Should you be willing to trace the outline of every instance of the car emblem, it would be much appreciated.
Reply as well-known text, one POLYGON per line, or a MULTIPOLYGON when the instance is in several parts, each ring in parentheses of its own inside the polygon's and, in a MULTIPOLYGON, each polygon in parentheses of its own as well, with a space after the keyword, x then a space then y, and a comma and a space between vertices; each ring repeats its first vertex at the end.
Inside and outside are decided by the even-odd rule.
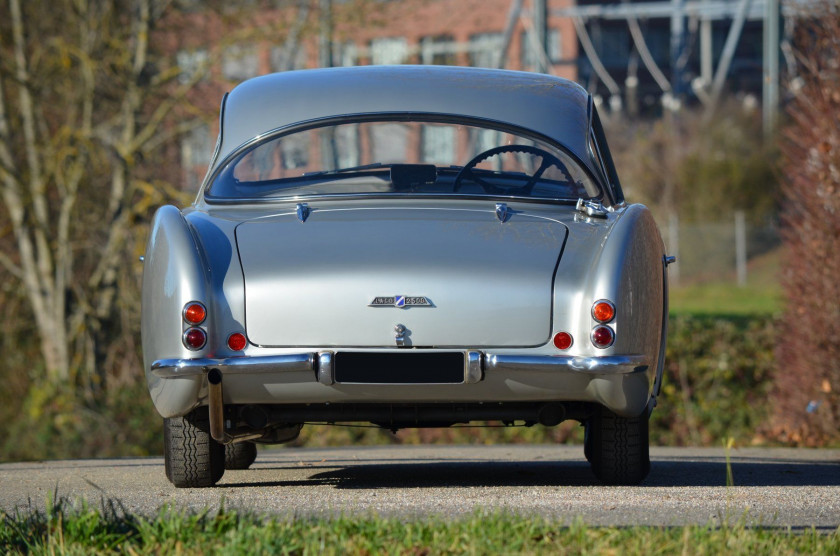
POLYGON ((433 306, 431 302, 426 296, 421 296, 393 295, 395 296, 378 296, 373 299, 369 305, 372 307, 394 307, 398 308, 419 307, 431 307, 433 306))
POLYGON ((396 324, 394 327, 395 336, 395 340, 397 347, 406 347, 406 327, 401 324, 396 324))

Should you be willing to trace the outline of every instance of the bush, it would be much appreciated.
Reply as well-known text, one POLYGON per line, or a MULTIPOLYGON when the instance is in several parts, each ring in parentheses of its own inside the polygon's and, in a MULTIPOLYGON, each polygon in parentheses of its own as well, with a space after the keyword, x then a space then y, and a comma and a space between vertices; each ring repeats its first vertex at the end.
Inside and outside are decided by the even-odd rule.
POLYGON ((703 106, 689 107, 670 117, 651 121, 635 121, 619 118, 607 122, 609 139, 626 196, 632 201, 647 204, 662 221, 674 213, 684 222, 700 222, 728 220, 735 210, 743 210, 752 224, 761 225, 774 218, 777 208, 779 186, 776 169, 777 153, 773 143, 764 141, 761 131, 761 114, 746 103, 733 98, 721 104, 714 118, 708 118, 703 106))
POLYGON ((790 107, 791 122, 786 130, 783 144, 784 172, 783 238, 788 256, 783 263, 782 279, 787 307, 780 325, 773 402, 775 410, 770 433, 794 444, 819 445, 840 440, 840 344, 837 340, 840 329, 840 170, 840 67, 837 62, 840 51, 840 9, 825 2, 822 16, 811 20, 800 33, 797 44, 804 57, 802 81, 803 85, 790 107))
POLYGON ((773 346, 776 334, 776 322, 769 316, 737 317, 725 318, 705 316, 672 316, 670 322, 664 381, 657 408, 653 413, 651 431, 653 442, 662 445, 720 446, 721 441, 730 437, 740 444, 759 444, 768 441, 761 430, 771 409, 766 402, 774 367, 773 346))
MULTIPOLYGON (((740 445, 775 442, 762 427, 772 412, 767 400, 774 366, 773 351, 778 323, 771 317, 719 317, 686 315, 671 317, 664 382, 659 404, 652 417, 651 442, 655 445, 683 445, 720 446, 722 440, 731 437, 740 445)), ((0 424, 0 432, 6 439, 0 460, 16 460, 153 455, 162 453, 162 421, 152 405, 140 374, 134 383, 110 390, 108 396, 97 405, 86 404, 64 392, 47 390, 43 385, 30 384, 19 412, 11 422, 0 424)), ((497 423, 491 428, 463 427, 401 430, 397 433, 371 427, 343 427, 307 425, 292 446, 320 447, 383 444, 583 443, 583 431, 577 422, 569 421, 557 427, 504 427, 497 423)))

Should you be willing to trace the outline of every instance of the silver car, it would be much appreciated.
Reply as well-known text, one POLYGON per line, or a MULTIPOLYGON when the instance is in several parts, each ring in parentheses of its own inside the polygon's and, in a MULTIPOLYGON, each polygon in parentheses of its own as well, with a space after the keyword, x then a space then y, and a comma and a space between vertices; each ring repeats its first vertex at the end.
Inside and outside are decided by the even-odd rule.
POLYGON ((372 66, 287 72, 248 79, 222 100, 219 137, 207 175, 192 207, 163 206, 154 217, 144 262, 142 332, 145 372, 154 406, 164 419, 166 475, 176 487, 214 486, 226 469, 246 469, 256 458, 256 443, 282 443, 296 438, 304 423, 372 423, 386 429, 448 426, 487 420, 552 426, 570 418, 585 424, 585 454, 597 478, 608 484, 637 484, 649 474, 648 421, 661 385, 667 317, 667 263, 661 236, 647 207, 626 204, 593 100, 583 88, 567 80, 540 74, 453 67, 372 66))

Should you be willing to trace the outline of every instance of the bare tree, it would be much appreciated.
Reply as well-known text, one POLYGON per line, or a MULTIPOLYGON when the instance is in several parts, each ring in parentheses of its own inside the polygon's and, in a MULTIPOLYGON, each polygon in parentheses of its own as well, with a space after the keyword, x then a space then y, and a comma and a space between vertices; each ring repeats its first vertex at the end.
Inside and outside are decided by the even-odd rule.
POLYGON ((45 378, 52 382, 67 381, 79 368, 93 372, 96 336, 114 312, 117 282, 131 225, 142 196, 163 197, 153 189, 143 187, 135 172, 139 164, 192 122, 175 126, 167 121, 177 107, 182 107, 200 74, 180 84, 178 67, 161 62, 160 55, 149 48, 154 24, 166 14, 160 4, 147 0, 89 0, 31 1, 10 0, 0 14, 0 52, 0 183, 2 187, 2 211, 8 215, 16 246, 15 252, 0 252, 0 264, 20 283, 33 315, 40 342, 45 378), (94 239, 98 245, 79 246, 94 239))

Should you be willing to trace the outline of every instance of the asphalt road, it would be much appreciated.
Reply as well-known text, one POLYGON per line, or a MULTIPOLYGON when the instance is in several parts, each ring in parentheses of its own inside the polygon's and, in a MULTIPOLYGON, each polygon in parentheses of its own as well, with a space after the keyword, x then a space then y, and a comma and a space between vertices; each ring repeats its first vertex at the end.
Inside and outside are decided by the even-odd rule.
POLYGON ((546 516, 568 523, 578 517, 592 525, 663 525, 741 523, 779 527, 816 527, 830 531, 840 526, 840 450, 738 449, 730 451, 735 486, 727 487, 724 449, 652 448, 652 473, 640 487, 608 487, 597 484, 578 446, 403 446, 314 449, 296 448, 261 451, 252 469, 227 472, 217 487, 209 489, 175 489, 165 480, 162 457, 13 463, 0 465, 0 507, 7 511, 33 506, 42 507, 53 492, 76 503, 83 498, 97 507, 101 500, 118 500, 126 511, 152 515, 165 505, 197 511, 223 506, 282 516, 382 515, 409 518, 435 515, 449 518, 468 515, 476 511, 501 511, 546 516))

